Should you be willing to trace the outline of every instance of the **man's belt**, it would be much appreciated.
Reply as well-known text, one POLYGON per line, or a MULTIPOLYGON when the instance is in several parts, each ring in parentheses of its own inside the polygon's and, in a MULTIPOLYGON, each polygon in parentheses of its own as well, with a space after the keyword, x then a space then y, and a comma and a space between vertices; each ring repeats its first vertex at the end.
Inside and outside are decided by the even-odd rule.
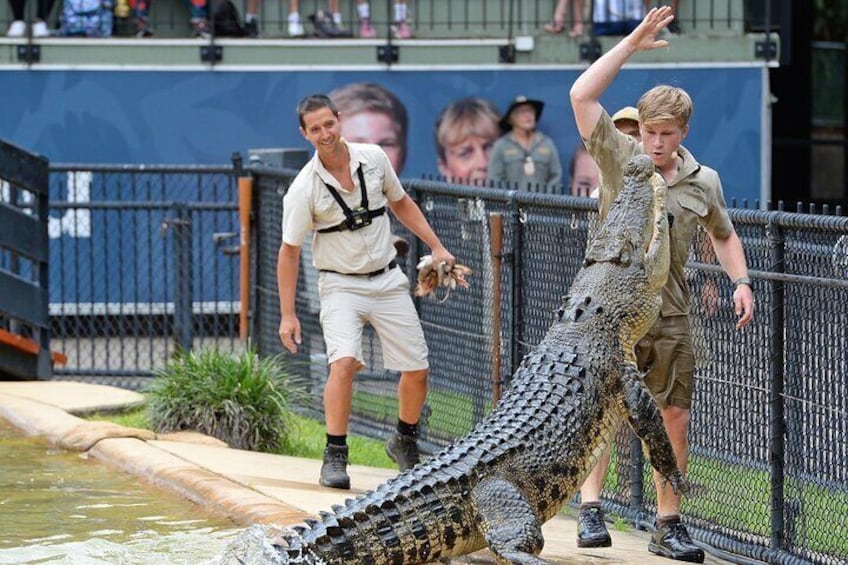
POLYGON ((345 275, 349 276, 366 277, 370 278, 376 276, 381 275, 397 267, 397 262, 393 259, 388 265, 380 269, 367 273, 342 273, 337 271, 326 269, 321 269, 321 272, 326 272, 345 275))
MULTIPOLYGON (((318 233, 330 233, 344 231, 349 229, 346 220, 336 225, 322 229, 317 230, 318 233)), ((367 211, 369 218, 373 219, 382 215, 385 213, 385 206, 377 209, 367 211)))

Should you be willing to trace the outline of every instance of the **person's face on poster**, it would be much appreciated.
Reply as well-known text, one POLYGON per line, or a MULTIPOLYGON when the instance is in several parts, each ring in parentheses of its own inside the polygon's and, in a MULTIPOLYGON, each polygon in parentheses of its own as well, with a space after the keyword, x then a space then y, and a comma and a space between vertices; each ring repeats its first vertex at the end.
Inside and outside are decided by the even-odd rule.
POLYGON ((393 168, 397 174, 401 174, 402 150, 401 143, 393 123, 388 115, 380 112, 365 111, 354 114, 342 116, 341 127, 341 133, 343 138, 351 142, 376 144, 383 148, 388 157, 393 168))
POLYGON ((471 135, 455 143, 447 144, 444 149, 444 160, 439 160, 438 166, 441 175, 448 179, 467 181, 473 184, 484 182, 487 178, 487 171, 490 153, 497 138, 496 134, 488 136, 471 135))
POLYGON ((577 153, 574 165, 574 172, 573 177, 570 181, 570 194, 577 196, 589 196, 592 189, 598 185, 600 181, 600 173, 597 165, 587 151, 581 151, 577 153))

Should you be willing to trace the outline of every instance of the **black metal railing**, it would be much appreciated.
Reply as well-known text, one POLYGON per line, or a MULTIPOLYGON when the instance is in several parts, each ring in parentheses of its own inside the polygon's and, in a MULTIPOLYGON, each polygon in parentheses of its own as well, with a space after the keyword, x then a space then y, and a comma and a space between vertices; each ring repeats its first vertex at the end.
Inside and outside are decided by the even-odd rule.
MULTIPOLYGON (((557 0, 407 0, 408 20, 416 37, 428 39, 451 38, 509 38, 518 35, 544 33, 544 26, 554 19, 557 0)), ((715 33, 777 32, 788 23, 781 4, 772 0, 688 0, 679 4, 678 21, 682 33, 698 34, 715 33)), ((158 37, 191 37, 188 12, 182 2, 174 0, 162 0, 150 17, 151 28, 158 37)), ((263 38, 288 38, 288 18, 291 4, 288 0, 265 0, 259 4, 259 19, 263 38)), ((379 38, 391 41, 395 15, 394 0, 370 0, 370 16, 379 38)), ((343 24, 355 37, 359 19, 356 0, 341 0, 340 8, 343 24)), ((300 0, 300 16, 308 36, 314 32, 308 16, 320 10, 327 10, 326 0, 300 0)), ((576 19, 583 22, 586 35, 592 33, 592 15, 595 1, 585 1, 583 14, 565 13, 569 25, 576 19)), ((135 36, 135 28, 131 16, 126 18, 114 17, 113 35, 135 36)), ((13 17, 4 5, 0 10, 0 25, 5 30, 13 17)), ((32 22, 35 18, 35 6, 27 7, 26 20, 32 22)), ((243 16, 246 12, 246 0, 236 0, 235 4, 243 16)), ((26 44, 38 45, 39 39, 26 34, 26 44)), ((663 0, 651 0, 650 6, 667 5, 663 0)), ((58 17, 55 13, 50 21, 56 27, 58 17)), ((212 36, 218 35, 213 27, 212 36)), ((39 54, 33 53, 36 62, 39 54)))
MULTIPOLYGON (((717 265, 693 261, 687 269, 693 300, 691 316, 697 365, 689 472, 694 492, 684 500, 683 511, 697 538, 718 552, 775 563, 843 563, 848 551, 848 529, 839 524, 848 511, 848 394, 844 382, 848 353, 848 217, 736 208, 730 212, 746 251, 757 300, 756 323, 742 331, 735 330, 731 283, 717 265), (720 306, 714 313, 704 295, 716 291, 720 306)), ((420 300, 418 306, 430 350, 431 376, 422 443, 433 451, 470 430, 489 411, 494 390, 508 382, 519 361, 538 344, 552 322, 561 298, 581 265, 587 234, 596 217, 596 202, 590 199, 455 185, 408 179, 405 184, 448 249, 475 271, 470 289, 453 293, 447 301, 420 300)), ((258 189, 254 230, 253 340, 263 355, 280 353, 276 261, 281 234, 282 194, 295 171, 254 170, 258 189)), ((640 527, 650 528, 656 502, 648 467, 640 463, 641 449, 626 437, 616 443, 604 494, 605 506, 640 527)), ((355 381, 351 429, 380 439, 394 427, 397 375, 383 371, 377 338, 367 333, 365 347, 367 367, 355 381)), ((300 409, 320 418, 322 390, 327 368, 318 316, 315 273, 305 258, 295 300, 303 331, 303 351, 287 359, 310 393, 300 409)), ((403 264, 412 278, 416 259, 427 251, 398 224, 395 232, 409 238, 412 250, 403 264)))

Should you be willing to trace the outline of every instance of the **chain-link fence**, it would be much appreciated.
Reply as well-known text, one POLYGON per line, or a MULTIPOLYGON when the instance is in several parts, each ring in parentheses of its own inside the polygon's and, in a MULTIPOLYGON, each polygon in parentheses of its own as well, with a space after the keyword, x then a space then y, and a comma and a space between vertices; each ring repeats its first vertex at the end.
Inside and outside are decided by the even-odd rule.
MULTIPOLYGON (((845 379, 848 355, 848 217, 735 209, 730 212, 746 250, 757 302, 756 322, 743 331, 736 330, 730 282, 718 266, 704 260, 697 240, 688 273, 693 299, 692 326, 698 364, 690 436, 692 493, 684 499, 683 511, 697 539, 720 551, 773 563, 844 563, 848 552, 848 384, 845 379)), ((422 442, 432 450, 467 432, 490 410, 494 391, 505 385, 519 362, 541 340, 582 261, 587 234, 596 217, 595 203, 589 199, 515 192, 413 180, 405 183, 448 250, 474 270, 471 289, 454 292, 446 301, 420 300, 418 306, 430 349, 431 377, 422 442)), ((253 335, 261 354, 280 353, 276 263, 281 234, 282 195, 294 171, 254 170, 258 185, 253 239, 254 258, 253 335)), ((649 470, 627 432, 616 439, 604 494, 605 507, 648 529, 657 504, 649 470)), ((303 330, 303 345, 298 355, 289 357, 290 367, 302 377, 310 394, 303 409, 320 418, 322 385, 328 371, 318 318, 317 278, 305 245, 296 303, 303 330)), ((366 335, 367 367, 355 380, 351 429, 375 437, 385 437, 396 421, 396 375, 383 370, 376 338, 366 335)), ((395 225, 397 234, 407 237, 412 247, 404 265, 412 278, 416 259, 427 251, 401 227, 395 225)))
POLYGON ((52 348, 67 355, 68 364, 55 370, 55 378, 68 378, 142 389, 156 370, 161 368, 179 348, 212 347, 227 350, 238 350, 238 315, 239 311, 236 180, 232 167, 113 166, 52 164, 50 180, 50 314, 52 326, 52 348))

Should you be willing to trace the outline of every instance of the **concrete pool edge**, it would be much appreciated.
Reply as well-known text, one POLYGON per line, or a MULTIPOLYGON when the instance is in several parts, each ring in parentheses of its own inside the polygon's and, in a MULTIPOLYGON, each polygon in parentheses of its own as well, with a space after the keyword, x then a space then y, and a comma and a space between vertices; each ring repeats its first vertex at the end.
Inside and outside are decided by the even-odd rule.
POLYGON ((140 479, 180 495, 194 503, 227 517, 238 525, 247 526, 257 523, 288 525, 303 521, 309 514, 246 486, 232 481, 220 475, 147 443, 158 437, 152 432, 101 422, 89 422, 71 414, 56 406, 39 401, 4 393, 0 382, 0 417, 27 435, 41 437, 50 444, 71 451, 84 452, 99 461, 133 475, 140 479), (79 436, 86 431, 90 437, 82 444, 91 446, 80 450, 79 436))

